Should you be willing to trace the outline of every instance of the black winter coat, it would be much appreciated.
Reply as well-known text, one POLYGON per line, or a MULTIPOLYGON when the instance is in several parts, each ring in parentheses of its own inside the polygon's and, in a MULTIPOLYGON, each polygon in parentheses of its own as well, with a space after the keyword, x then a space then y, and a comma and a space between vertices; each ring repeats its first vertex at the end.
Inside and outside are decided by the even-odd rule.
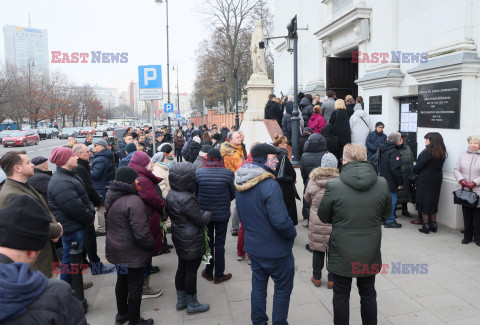
POLYGON ((95 207, 100 207, 103 203, 103 198, 97 192, 93 187, 92 182, 90 171, 90 166, 89 162, 79 158, 77 161, 78 165, 75 169, 75 173, 82 181, 85 189, 87 193, 89 199, 95 207))
POLYGON ((191 163, 193 163, 196 159, 201 149, 202 145, 192 140, 193 141, 190 141, 188 145, 187 158, 186 160, 191 163))
POLYGON ((340 145, 340 143, 338 137, 334 134, 333 133, 333 128, 331 124, 327 123, 325 127, 321 130, 321 135, 323 135, 325 139, 327 144, 327 151, 335 155, 335 156, 339 161, 342 157, 342 151, 340 145))
POLYGON ((274 101, 273 100, 269 100, 266 105, 265 110, 265 119, 275 119, 279 125, 282 128, 282 124, 283 112, 280 105, 274 101))
POLYGON ((64 236, 70 234, 78 230, 83 230, 89 225, 93 223, 95 215, 95 210, 93 205, 90 201, 87 194, 82 181, 74 172, 57 166, 57 172, 53 175, 48 187, 48 205, 50 210, 58 222, 62 224, 64 236))
POLYGON ((225 142, 227 138, 228 134, 231 131, 227 128, 222 127, 220 130, 221 135, 222 139, 221 137, 221 142, 225 142))
POLYGON ((105 202, 105 206, 108 212, 107 214, 108 224, 106 236, 106 257, 109 262, 115 264, 127 264, 129 268, 141 268, 150 263, 154 245, 154 241, 149 226, 148 218, 146 212, 145 206, 137 191, 129 184, 113 181, 108 190, 105 202))
POLYGON ((298 218, 296 204, 296 197, 298 195, 295 189, 296 173, 288 157, 288 151, 283 148, 281 153, 276 156, 279 161, 279 163, 275 172, 275 175, 277 178, 282 159, 285 157, 285 175, 291 179, 290 181, 281 180, 277 179, 282 191, 283 197, 288 214, 292 221, 294 225, 298 225, 298 218))
POLYGON ((327 151, 326 140, 321 134, 315 133, 310 135, 304 147, 304 151, 302 156, 300 160, 300 168, 303 181, 305 185, 307 184, 310 172, 317 167, 321 167, 321 161, 324 155, 327 151))
POLYGON ((385 178, 389 186, 390 193, 398 193, 398 186, 403 186, 404 184, 401 171, 402 161, 402 157, 400 153, 398 148, 395 143, 389 141, 380 145, 379 152, 380 152, 379 167, 379 175, 385 178))
POLYGON ((234 173, 217 162, 207 161, 205 166, 198 169, 195 173, 195 180, 196 188, 195 192, 197 196, 200 209, 212 212, 212 221, 219 222, 225 222, 229 220, 230 214, 230 209, 231 201, 235 198, 234 177, 234 173))
POLYGON ((293 102, 290 101, 286 103, 286 112, 283 116, 281 126, 283 134, 283 135, 287 137, 288 142, 291 146, 292 134, 292 124, 293 102))
POLYGON ((300 157, 302 157, 304 151, 304 147, 306 142, 311 134, 306 132, 303 132, 299 139, 299 145, 300 157))
POLYGON ((355 104, 346 104, 346 110, 349 117, 349 118, 353 115, 354 111, 355 104))
POLYGON ((48 185, 52 176, 52 172, 50 171, 44 171, 40 169, 36 168, 34 170, 34 175, 30 177, 27 181, 27 184, 31 186, 33 188, 42 196, 46 203, 48 201, 47 193, 48 189, 48 185))
POLYGON ((366 141, 367 153, 367 157, 368 161, 370 161, 372 156, 375 154, 381 143, 383 143, 387 141, 387 137, 383 132, 379 133, 375 130, 368 134, 366 141))
POLYGON ((301 109, 303 120, 304 118, 304 125, 307 126, 310 118, 313 113, 313 107, 312 103, 308 98, 304 97, 300 102, 299 104, 299 108, 301 109))
POLYGON ((443 172, 442 170, 445 159, 435 159, 427 148, 420 153, 416 164, 414 167, 414 173, 418 175, 417 183, 416 200, 417 207, 421 213, 430 214, 438 213, 438 207, 439 199, 443 177, 443 172))
POLYGON ((336 109, 332 114, 329 121, 333 128, 332 129, 333 133, 338 137, 340 146, 343 153, 343 147, 347 144, 351 142, 351 132, 350 128, 349 117, 347 111, 343 109, 336 109))
POLYGON ((107 190, 107 185, 112 181, 114 177, 114 173, 113 154, 109 149, 104 149, 93 156, 90 169, 93 185, 96 191, 101 195, 105 197, 107 190))
POLYGON ((169 171, 169 180, 171 188, 166 199, 166 213, 170 216, 171 222, 172 239, 179 259, 186 260, 193 260, 202 257, 206 251, 204 225, 205 226, 212 221, 212 213, 208 211, 202 211, 194 194, 195 184, 195 169, 192 163, 177 163, 172 166, 169 171))

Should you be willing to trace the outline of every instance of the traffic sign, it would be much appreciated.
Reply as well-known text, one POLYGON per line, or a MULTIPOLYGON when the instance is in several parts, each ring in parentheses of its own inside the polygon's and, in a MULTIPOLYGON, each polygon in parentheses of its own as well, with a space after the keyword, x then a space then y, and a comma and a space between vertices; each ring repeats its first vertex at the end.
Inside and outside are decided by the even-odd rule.
POLYGON ((161 65, 147 65, 143 66, 138 66, 139 80, 139 90, 140 100, 159 100, 163 99, 162 80, 162 74, 161 65))
POLYGON ((174 109, 174 104, 172 103, 165 103, 164 106, 164 113, 173 113, 174 109))
POLYGON ((181 114, 179 112, 176 116, 178 119, 181 118, 181 114))

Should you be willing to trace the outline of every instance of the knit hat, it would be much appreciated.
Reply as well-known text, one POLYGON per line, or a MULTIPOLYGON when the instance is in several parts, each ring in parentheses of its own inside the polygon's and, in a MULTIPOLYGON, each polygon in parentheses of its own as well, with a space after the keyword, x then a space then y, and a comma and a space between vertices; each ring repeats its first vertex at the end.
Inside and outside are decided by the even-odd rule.
POLYGON ((128 184, 132 184, 138 176, 137 172, 132 168, 127 166, 125 166, 119 168, 116 173, 115 180, 116 181, 128 184))
POLYGON ((107 132, 103 132, 102 137, 108 137, 108 133, 107 132))
POLYGON ((43 206, 30 196, 26 195, 12 196, 12 198, 5 208, 0 210, 0 246, 20 250, 27 250, 38 251, 42 250, 49 239, 49 230, 51 221, 50 216, 43 206))
POLYGON ((154 155, 153 156, 151 162, 154 163, 159 162, 163 162, 165 158, 165 152, 159 152, 154 155))
POLYGON ((199 156, 202 157, 206 157, 208 152, 210 151, 208 150, 212 149, 212 146, 211 145, 203 145, 199 153, 199 156))
POLYGON ((201 132, 200 134, 200 131, 196 130, 191 133, 192 138, 196 136, 200 136, 201 132))
POLYGON ((381 122, 377 122, 375 125, 375 129, 376 128, 381 125, 383 126, 385 125, 381 122))
POLYGON ((214 148, 208 150, 207 158, 208 157, 210 161, 218 161, 218 162, 222 161, 222 156, 219 150, 214 148))
POLYGON ((65 147, 58 147, 53 150, 50 156, 49 160, 54 164, 60 167, 65 165, 68 161, 74 154, 74 152, 71 148, 65 147))
POLYGON ((103 148, 107 148, 108 145, 106 141, 100 138, 96 138, 98 139, 94 139, 93 144, 95 145, 99 145, 105 147, 103 148))
POLYGON ((34 157, 31 161, 35 166, 37 166, 45 162, 46 161, 48 161, 48 159, 42 156, 36 156, 38 157, 34 157))
POLYGON ((137 147, 136 146, 134 143, 130 143, 126 145, 124 150, 128 153, 131 153, 137 151, 137 147))
POLYGON ((321 167, 324 168, 338 168, 338 161, 336 157, 331 153, 327 153, 323 155, 321 162, 321 167))
POLYGON ((217 141, 221 141, 222 137, 220 133, 216 133, 212 136, 212 140, 213 139, 217 141))
POLYGON ((269 153, 270 154, 278 154, 282 151, 280 149, 269 144, 265 143, 261 143, 256 145, 251 149, 251 155, 253 159, 267 159, 269 153))
POLYGON ((168 155, 173 150, 172 146, 168 143, 163 143, 159 148, 160 150, 158 151, 164 152, 168 155))

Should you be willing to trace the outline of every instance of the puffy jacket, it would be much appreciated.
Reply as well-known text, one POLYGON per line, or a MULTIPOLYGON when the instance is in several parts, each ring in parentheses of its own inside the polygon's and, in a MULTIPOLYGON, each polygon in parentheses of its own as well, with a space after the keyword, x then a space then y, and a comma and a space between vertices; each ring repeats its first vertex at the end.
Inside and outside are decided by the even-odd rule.
POLYGON ((121 159, 119 163, 118 168, 126 166, 130 163, 132 157, 135 152, 136 151, 129 153, 126 157, 121 159))
POLYGON ((413 154, 409 146, 405 143, 403 143, 399 150, 402 157, 402 161, 401 172, 403 180, 404 185, 402 189, 398 191, 397 196, 397 203, 407 203, 411 201, 411 196, 409 182, 409 178, 413 173, 412 167, 414 162, 413 154))
POLYGON ((342 157, 342 151, 340 145, 340 143, 338 137, 334 134, 333 133, 333 128, 331 124, 327 124, 322 130, 321 135, 325 138, 327 145, 327 151, 335 155, 335 156, 339 161, 342 157))
POLYGON ((322 103, 321 108, 322 106, 322 114, 328 124, 330 122, 330 118, 335 108, 335 100, 333 97, 329 97, 326 101, 322 103))
POLYGON ((266 105, 265 110, 265 119, 275 119, 279 125, 280 126, 282 126, 282 122, 283 114, 281 107, 278 103, 272 100, 269 100, 266 105))
POLYGON ((350 126, 351 136, 351 143, 360 144, 366 147, 366 140, 369 134, 372 129, 372 125, 370 117, 366 112, 360 109, 357 109, 350 118, 349 122, 350 126))
POLYGON ((89 162, 79 158, 77 161, 78 165, 74 171, 77 176, 82 180, 84 187, 87 193, 89 199, 96 208, 102 205, 104 199, 97 192, 93 187, 92 182, 90 171, 90 166, 89 162))
POLYGON ((315 133, 310 135, 304 147, 304 151, 302 156, 300 160, 300 167, 302 178, 305 185, 308 179, 309 175, 313 169, 320 166, 324 154, 327 153, 326 140, 321 134, 315 133))
POLYGON ((308 127, 310 127, 314 132, 315 133, 321 133, 321 131, 326 124, 326 122, 324 118, 321 114, 315 113, 313 113, 308 123, 308 127))
POLYGON ((342 148, 347 144, 351 142, 351 134, 348 114, 345 109, 336 109, 332 114, 329 121, 333 128, 332 129, 333 133, 337 136, 339 140, 340 146, 342 148))
POLYGON ((311 249, 316 251, 327 252, 327 247, 332 229, 332 225, 323 223, 318 217, 317 212, 319 206, 323 198, 327 182, 331 179, 340 177, 339 172, 337 168, 327 168, 317 167, 309 174, 309 181, 305 193, 304 198, 310 205, 310 209, 308 231, 308 242, 311 249))
POLYGON ((305 97, 300 101, 299 106, 300 110, 301 109, 303 120, 304 118, 304 125, 308 125, 309 120, 313 113, 313 106, 311 101, 306 97, 305 97))
POLYGON ((196 159, 201 149, 202 145, 192 140, 191 140, 188 145, 187 159, 185 159, 189 162, 193 163, 196 159))
POLYGON ((61 167, 57 167, 57 172, 54 173, 48 187, 48 205, 50 210, 58 222, 62 225, 64 235, 70 234, 76 231, 84 229, 89 225, 93 223, 95 215, 95 210, 93 205, 90 201, 80 177, 76 176, 74 171, 67 170, 61 167))
POLYGON ((162 180, 159 184, 160 189, 162 193, 163 198, 167 198, 166 197, 170 189, 170 186, 168 178, 169 172, 169 168, 170 166, 164 163, 155 162, 152 173, 159 178, 163 179, 162 180))
POLYGON ((212 212, 212 220, 218 222, 223 222, 228 221, 230 214, 230 209, 231 201, 235 198, 234 179, 234 174, 231 170, 224 168, 223 164, 216 162, 208 162, 206 166, 196 170, 195 175, 196 192, 199 204, 199 205, 202 210, 207 210, 212 212))
POLYGON ((292 124, 293 102, 290 101, 286 103, 286 112, 283 116, 282 121, 282 129, 283 135, 287 137, 288 143, 291 144, 292 136, 292 124))
POLYGON ((322 223, 332 223, 332 231, 329 242, 329 259, 327 268, 332 273, 347 277, 364 277, 379 273, 382 261, 381 252, 382 223, 391 212, 392 206, 391 197, 386 180, 382 177, 377 176, 373 164, 365 161, 354 161, 343 166, 339 178, 333 179, 327 182, 326 189, 317 213, 322 223), (372 272, 368 275, 361 271, 365 263, 372 272), (357 263, 360 267, 359 272, 355 272, 352 263, 357 263))
POLYGON ((226 168, 231 170, 234 172, 241 167, 243 160, 245 157, 244 153, 244 149, 242 145, 236 146, 230 143, 226 142, 220 146, 220 151, 224 159, 224 163, 226 168))
POLYGON ((389 186, 391 193, 398 193, 398 186, 404 186, 402 175, 401 173, 402 159, 401 155, 395 143, 388 141, 388 142, 381 144, 379 150, 380 150, 379 169, 379 175, 385 178, 389 186))
POLYGON ((198 202, 194 195, 195 185, 195 169, 192 163, 184 162, 186 163, 177 163, 170 168, 169 178, 171 189, 166 199, 166 210, 171 220, 172 224, 171 228, 172 234, 172 240, 178 257, 183 260, 193 260, 202 257, 206 251, 204 226, 211 222, 212 218, 212 213, 208 211, 202 211, 199 206, 198 202))
POLYGON ((303 132, 301 136, 300 135, 299 144, 300 158, 303 154, 303 152, 305 144, 311 134, 307 132, 303 132))
POLYGON ((109 262, 115 264, 127 264, 129 268, 141 268, 150 263, 152 256, 154 242, 149 227, 149 222, 145 210, 145 206, 137 191, 134 189, 133 185, 113 181, 108 190, 105 202, 107 213, 108 224, 106 236, 106 257, 109 262))
POLYGON ((84 325, 88 324, 81 303, 73 296, 71 287, 67 282, 60 280, 48 280, 43 274, 38 271, 30 271, 30 264, 22 263, 15 263, 5 256, 0 254, 0 303, 1 307, 0 318, 0 323, 4 325, 60 324, 70 325, 84 325))
POLYGON ((245 229, 245 251, 252 256, 259 258, 275 259, 291 256, 293 244, 296 236, 296 230, 291 219, 288 215, 280 185, 275 181, 275 177, 271 170, 264 166, 256 163, 251 163, 243 166, 235 173, 236 203, 239 218, 245 229))
POLYGON ((369 162, 371 158, 374 154, 375 154, 380 145, 381 144, 387 141, 387 137, 383 132, 379 134, 375 129, 374 131, 370 132, 366 139, 367 155, 369 162))
POLYGON ((150 162, 150 157, 144 152, 137 151, 132 157, 131 161, 128 166, 134 169, 138 174, 138 184, 141 189, 139 193, 141 198, 145 205, 146 210, 149 217, 149 227, 154 240, 154 248, 153 252, 154 256, 158 255, 162 250, 163 234, 160 224, 160 211, 162 211, 165 205, 164 201, 159 195, 155 186, 159 184, 162 180, 162 179, 155 176, 151 171, 146 168, 150 162))
POLYGON ((43 198, 46 203, 48 200, 47 196, 48 186, 49 182, 52 176, 52 172, 50 171, 44 171, 40 169, 36 168, 34 170, 34 175, 30 177, 27 181, 27 184, 34 188, 43 198))
MULTIPOLYGON (((475 182, 477 186, 473 187, 473 191, 480 195, 480 151, 474 152, 469 149, 461 154, 457 163, 454 169, 454 175, 457 181, 457 183, 464 179, 468 182, 475 182)), ((480 207, 480 199, 479 201, 476 207, 480 207)), ((459 183, 457 185, 458 190, 461 187, 459 183)))
POLYGON ((108 149, 104 149, 93 156, 91 163, 91 174, 93 185, 97 192, 104 197, 105 197, 107 190, 107 186, 109 182, 113 180, 114 176, 113 153, 108 149))

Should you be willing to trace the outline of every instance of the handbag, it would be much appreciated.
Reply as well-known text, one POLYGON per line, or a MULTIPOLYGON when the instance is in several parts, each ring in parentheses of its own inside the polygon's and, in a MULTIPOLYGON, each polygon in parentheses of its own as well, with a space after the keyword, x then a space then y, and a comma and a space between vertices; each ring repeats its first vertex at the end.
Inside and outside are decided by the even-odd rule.
POLYGON ((286 156, 284 155, 281 160, 277 175, 277 180, 282 181, 288 182, 289 181, 293 181, 293 179, 289 176, 286 173, 285 168, 285 164, 286 156))
POLYGON ((464 206, 471 207, 477 207, 477 204, 479 200, 479 195, 471 190, 463 190, 463 186, 461 189, 457 189, 457 190, 453 192, 454 199, 454 203, 457 204, 464 206))

